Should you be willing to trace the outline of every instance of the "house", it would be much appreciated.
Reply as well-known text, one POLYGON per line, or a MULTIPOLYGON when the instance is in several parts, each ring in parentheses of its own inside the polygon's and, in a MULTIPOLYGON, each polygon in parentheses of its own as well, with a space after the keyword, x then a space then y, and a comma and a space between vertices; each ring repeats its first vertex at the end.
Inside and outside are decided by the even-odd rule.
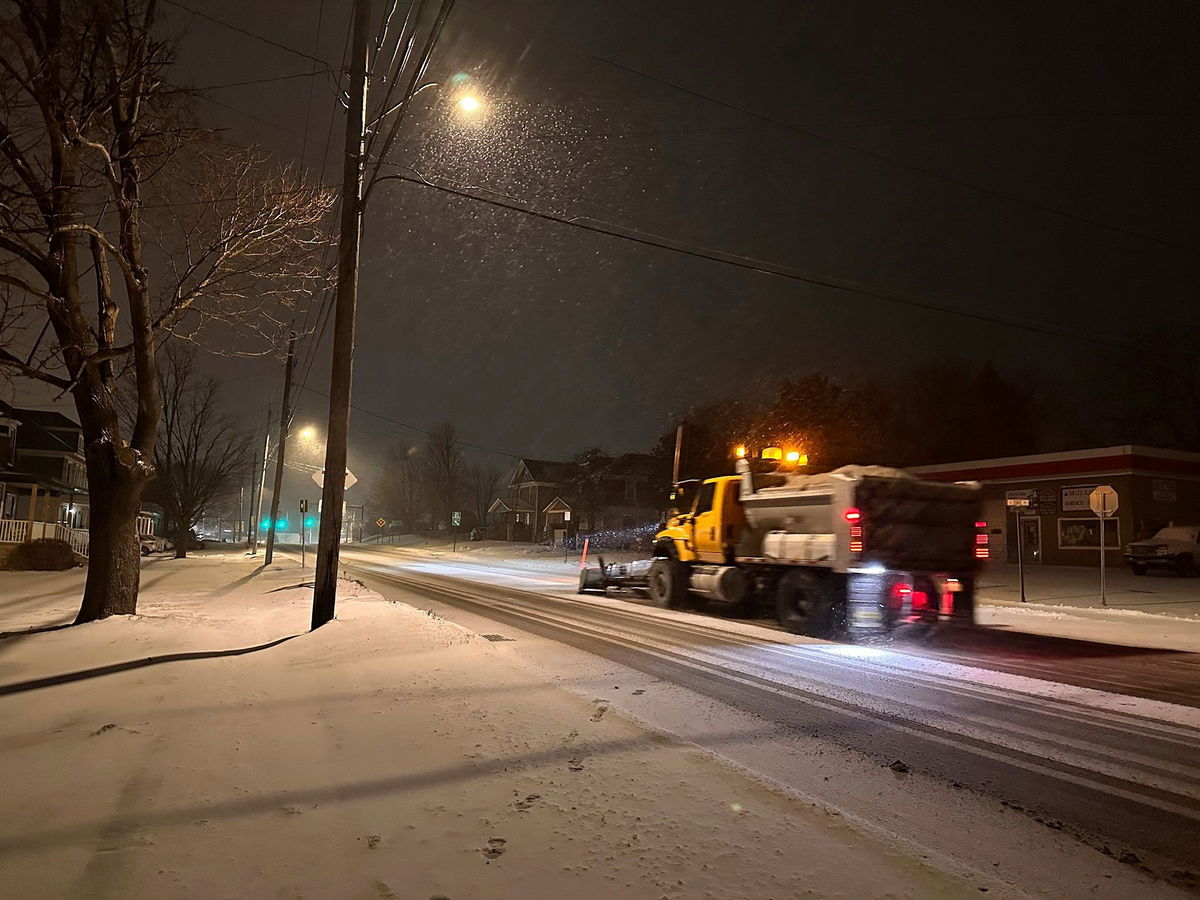
MULTIPOLYGON (((80 556, 87 556, 90 506, 87 485, 82 431, 79 425, 59 412, 14 407, 0 400, 0 546, 42 537, 54 537, 67 541, 80 556)), ((139 516, 139 533, 153 534, 153 523, 149 516, 139 516)))
POLYGON ((511 541, 531 541, 537 539, 546 524, 546 507, 572 483, 576 469, 575 464, 522 457, 518 462, 502 494, 494 500, 488 510, 492 526, 492 533, 500 539, 511 541))
POLYGON ((1116 514, 1106 522, 1104 541, 1106 564, 1122 565, 1122 548, 1127 542, 1149 537, 1164 525, 1200 525, 1200 454, 1131 445, 1120 445, 1074 451, 977 460, 912 468, 908 471, 922 478, 945 481, 976 481, 982 484, 984 518, 988 523, 992 558, 1016 562, 1019 546, 1024 562, 1063 565, 1099 566, 1100 525, 1088 502, 1091 491, 1102 484, 1115 488, 1119 499, 1116 514), (1008 507, 1009 499, 1029 504, 1008 507))
POLYGON ((655 524, 661 520, 665 506, 667 476, 656 458, 646 454, 628 453, 615 458, 599 457, 590 462, 566 463, 525 458, 519 461, 503 495, 496 498, 489 509, 495 536, 505 540, 534 540, 558 543, 577 534, 620 531, 655 524))

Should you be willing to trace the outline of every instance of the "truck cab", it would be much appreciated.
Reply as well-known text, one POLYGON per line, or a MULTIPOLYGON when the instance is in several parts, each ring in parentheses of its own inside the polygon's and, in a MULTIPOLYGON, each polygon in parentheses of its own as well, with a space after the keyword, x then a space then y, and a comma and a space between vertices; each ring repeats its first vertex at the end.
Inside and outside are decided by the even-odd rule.
POLYGON ((745 525, 745 515, 739 501, 740 476, 732 475, 708 479, 702 482, 697 492, 690 511, 673 516, 655 537, 655 555, 676 559, 682 562, 698 562, 719 564, 732 562, 736 544, 745 525))

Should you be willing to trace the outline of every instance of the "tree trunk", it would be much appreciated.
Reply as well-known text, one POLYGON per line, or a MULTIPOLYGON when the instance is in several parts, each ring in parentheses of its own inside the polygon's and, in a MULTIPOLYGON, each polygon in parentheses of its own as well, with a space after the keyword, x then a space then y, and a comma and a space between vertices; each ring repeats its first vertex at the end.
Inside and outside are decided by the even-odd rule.
POLYGON ((136 525, 144 479, 118 462, 112 443, 89 444, 87 450, 90 504, 89 541, 89 561, 83 600, 75 625, 115 615, 134 615, 136 611, 141 559, 136 525), (103 469, 108 477, 96 477, 95 469, 103 469))
POLYGON ((174 534, 175 554, 174 558, 179 559, 185 559, 190 540, 190 529, 183 524, 178 524, 174 534))

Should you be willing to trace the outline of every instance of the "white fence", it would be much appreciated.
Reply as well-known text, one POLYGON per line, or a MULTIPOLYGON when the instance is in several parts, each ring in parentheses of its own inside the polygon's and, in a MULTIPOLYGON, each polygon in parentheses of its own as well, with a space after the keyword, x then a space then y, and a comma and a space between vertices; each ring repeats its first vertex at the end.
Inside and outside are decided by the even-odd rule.
POLYGON ((89 548, 89 536, 87 531, 82 529, 73 529, 60 524, 39 522, 30 523, 26 520, 0 519, 0 543, 18 543, 28 539, 53 538, 65 541, 74 551, 82 556, 87 557, 89 548))
POLYGON ((57 525, 55 531, 55 537, 68 543, 73 551, 84 557, 88 557, 89 543, 89 532, 82 529, 74 529, 61 525, 57 525))
POLYGON ((7 519, 0 519, 0 543, 7 542, 16 543, 24 541, 26 538, 29 523, 25 520, 7 519))

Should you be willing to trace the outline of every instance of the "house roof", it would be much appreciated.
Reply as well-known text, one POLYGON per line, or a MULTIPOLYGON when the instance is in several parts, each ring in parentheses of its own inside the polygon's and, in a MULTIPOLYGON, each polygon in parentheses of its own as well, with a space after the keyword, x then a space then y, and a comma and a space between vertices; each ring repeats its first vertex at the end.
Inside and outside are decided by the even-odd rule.
POLYGON ((573 463, 534 459, 535 458, 521 458, 510 483, 516 484, 527 480, 559 484, 570 480, 574 475, 576 467, 573 463), (529 476, 528 480, 522 477, 522 466, 529 476))
POLYGON ((50 410, 42 410, 14 407, 0 400, 0 415, 4 415, 34 426, 40 426, 44 428, 68 429, 79 430, 80 425, 58 411, 50 410))
POLYGON ((604 470, 604 474, 613 475, 654 475, 664 468, 659 459, 649 454, 630 452, 615 458, 604 470))
POLYGON ((534 508, 527 502, 519 502, 511 503, 503 498, 497 496, 488 508, 488 512, 516 511, 521 512, 532 512, 534 508))
POLYGON ((19 434, 17 447, 18 453, 22 450, 43 450, 65 452, 77 452, 77 435, 82 431, 78 424, 57 411, 37 410, 15 407, 0 400, 0 416, 18 421, 19 434))
POLYGON ((570 503, 565 500, 560 496, 556 495, 552 501, 543 509, 544 513, 563 511, 571 511, 573 508, 570 503))

